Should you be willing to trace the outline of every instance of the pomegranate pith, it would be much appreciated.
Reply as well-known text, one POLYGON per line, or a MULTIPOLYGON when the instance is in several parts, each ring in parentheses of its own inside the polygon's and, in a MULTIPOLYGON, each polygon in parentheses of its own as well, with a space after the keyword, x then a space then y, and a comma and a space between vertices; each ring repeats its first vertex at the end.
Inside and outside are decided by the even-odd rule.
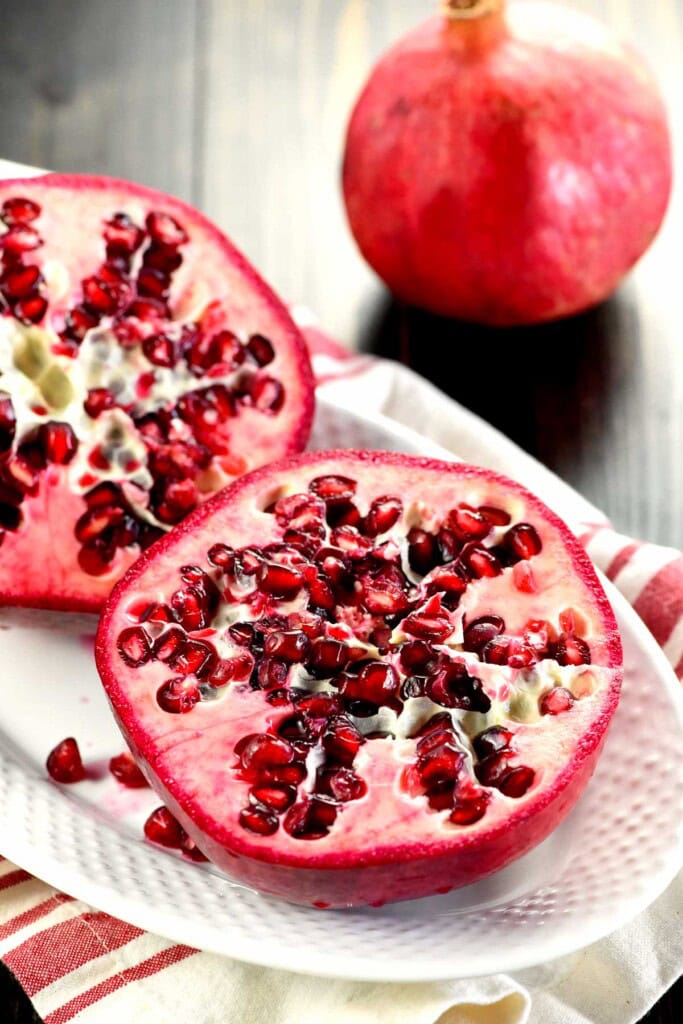
POLYGON ((0 571, 0 603, 97 611, 116 581, 138 555, 215 492, 247 470, 305 446, 312 416, 313 382, 305 343, 282 305, 230 243, 200 212, 169 196, 122 181, 88 176, 49 175, 0 183, 0 541, 4 550, 0 571))
POLYGON ((206 504, 139 561, 118 585, 102 616, 96 647, 98 669, 125 737, 153 786, 198 847, 235 879, 298 903, 339 906, 412 898, 475 881, 531 849, 563 818, 589 779, 617 702, 621 678, 621 650, 614 617, 588 558, 561 521, 537 499, 512 482, 483 469, 385 453, 342 451, 309 453, 252 472, 206 504), (352 501, 359 514, 355 525, 332 525, 325 514, 352 501), (532 566, 537 586, 522 591, 514 581, 518 565, 532 566), (472 548, 499 563, 495 574, 482 573, 472 559, 472 548), (288 542, 292 521, 313 514, 308 531, 288 542), (390 603, 367 601, 374 591, 393 595, 390 603), (321 580, 331 601, 320 606, 321 580), (463 586, 448 584, 453 572, 463 586))

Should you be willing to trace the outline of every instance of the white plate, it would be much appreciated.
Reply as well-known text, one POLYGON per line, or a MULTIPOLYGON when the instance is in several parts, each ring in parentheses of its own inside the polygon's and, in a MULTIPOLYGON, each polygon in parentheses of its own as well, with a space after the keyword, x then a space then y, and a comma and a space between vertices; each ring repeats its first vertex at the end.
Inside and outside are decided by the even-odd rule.
MULTIPOLYGON (((148 791, 126 791, 109 776, 106 762, 123 747, 99 683, 91 656, 93 617, 12 610, 0 611, 0 850, 8 858, 62 890, 131 923, 183 943, 271 967, 355 979, 405 981, 472 976, 527 967, 576 950, 614 930, 647 906, 683 866, 683 722, 678 684, 661 651, 624 599, 611 586, 608 591, 621 625, 627 666, 622 700, 595 775, 579 804, 558 830, 531 854, 484 882, 444 896, 372 909, 324 912, 295 907, 235 885, 210 865, 195 865, 142 840, 141 824, 158 799, 148 791), (58 740, 73 733, 95 778, 70 788, 55 786, 44 774, 45 755, 58 740)), ((405 429, 395 431, 383 417, 361 420, 321 402, 314 440, 316 446, 339 444, 439 453, 437 448, 405 429)))

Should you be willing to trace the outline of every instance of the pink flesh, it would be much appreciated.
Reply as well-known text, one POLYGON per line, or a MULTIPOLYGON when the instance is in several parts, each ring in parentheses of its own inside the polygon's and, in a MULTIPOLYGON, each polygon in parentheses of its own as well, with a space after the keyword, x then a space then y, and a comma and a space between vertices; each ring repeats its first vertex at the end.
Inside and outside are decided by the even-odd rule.
MULTIPOLYGON (((411 898, 466 884, 521 855, 547 835, 577 799, 594 766, 608 724, 617 704, 621 675, 621 648, 613 615, 585 553, 558 518, 520 486, 478 468, 381 453, 344 451, 303 455, 250 474, 205 505, 139 561, 116 588, 101 620, 96 651, 98 667, 120 726, 137 757, 148 767, 153 785, 201 849, 233 877, 295 902, 340 906, 411 898), (167 601, 178 585, 177 567, 186 564, 206 565, 206 551, 218 540, 234 547, 266 543, 282 535, 274 515, 262 511, 284 494, 306 493, 311 478, 331 473, 343 474, 359 482, 354 500, 362 511, 380 494, 399 494, 405 506, 401 524, 413 525, 418 509, 427 528, 460 502, 506 508, 515 520, 534 523, 543 540, 543 551, 529 561, 539 588, 534 595, 513 591, 518 607, 511 605, 511 568, 498 577, 471 582, 454 618, 465 608, 468 620, 496 611, 504 616, 510 632, 530 618, 556 618, 564 608, 578 609, 584 620, 582 635, 590 645, 596 692, 564 714, 514 726, 516 752, 537 771, 535 783, 521 799, 512 800, 494 789, 485 817, 464 829, 427 810, 424 796, 412 792, 404 772, 415 760, 415 740, 367 740, 354 761, 354 770, 368 783, 367 795, 344 804, 327 837, 309 841, 292 838, 282 828, 266 839, 247 832, 236 823, 250 785, 236 776, 233 745, 246 734, 263 732, 293 711, 268 705, 263 692, 236 683, 224 688, 219 699, 199 703, 188 715, 168 716, 154 699, 157 689, 173 672, 157 661, 132 670, 124 667, 115 645, 120 632, 137 620, 134 612, 147 602, 167 601)), ((491 696, 518 676, 515 668, 479 665, 483 686, 491 696)))
POLYGON ((350 224, 363 255, 396 294, 405 300, 443 314, 499 325, 537 322, 569 315, 605 299, 651 242, 664 216, 671 187, 671 149, 664 108, 650 75, 638 57, 597 22, 581 14, 549 4, 514 3, 504 13, 462 22, 435 16, 406 35, 377 64, 359 98, 349 124, 344 163, 344 190, 350 224))
MULTIPOLYGON (((174 216, 191 238, 181 249, 183 261, 173 274, 169 301, 174 322, 196 318, 212 302, 212 332, 226 328, 246 337, 258 333, 272 340, 276 358, 263 371, 284 383, 286 401, 278 413, 270 415, 244 404, 227 423, 230 451, 226 460, 216 456, 200 483, 200 501, 246 470, 305 447, 313 412, 313 382, 305 344, 282 304, 244 258, 206 218, 182 202, 149 189, 113 179, 68 175, 47 175, 34 179, 0 182, 0 207, 6 198, 24 196, 38 203, 42 212, 32 226, 39 232, 44 244, 26 259, 30 263, 62 265, 67 273, 47 282, 48 312, 40 327, 55 333, 62 329, 65 311, 81 302, 81 281, 98 270, 104 259, 103 221, 122 210, 144 227, 147 212, 160 209, 174 216)), ((18 530, 1 534, 0 603, 97 610, 120 574, 141 552, 137 544, 118 550, 106 573, 96 577, 80 571, 74 556, 80 546, 73 539, 74 523, 85 510, 78 481, 84 467, 76 460, 49 476, 42 472, 36 496, 22 502, 23 523, 18 530)), ((80 360, 63 358, 60 365, 69 372, 80 360)), ((60 420, 59 409, 46 418, 60 420)), ((98 479, 109 479, 105 471, 98 479)))

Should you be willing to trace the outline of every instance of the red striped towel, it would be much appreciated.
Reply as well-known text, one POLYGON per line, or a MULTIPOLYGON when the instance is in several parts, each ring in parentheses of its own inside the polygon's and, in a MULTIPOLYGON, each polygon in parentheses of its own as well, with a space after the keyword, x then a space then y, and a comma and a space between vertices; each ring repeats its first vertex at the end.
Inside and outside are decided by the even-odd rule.
MULTIPOLYGON (((290 975, 238 963, 172 943, 98 912, 42 883, 8 862, 0 860, 0 956, 17 976, 47 1024, 109 1024, 154 1022, 316 1024, 322 1020, 352 1021, 356 1024, 432 1024, 450 1010, 449 1021, 538 1022, 545 1024, 577 1024, 594 1019, 589 1008, 596 970, 625 958, 620 950, 629 950, 630 968, 610 995, 611 1021, 623 1024, 638 1019, 679 974, 683 965, 683 942, 663 929, 683 899, 683 876, 636 922, 572 960, 570 987, 549 983, 541 972, 456 982, 405 986, 362 985, 290 975), (644 964, 656 962, 656 970, 634 969, 632 950, 638 948, 644 964)), ((683 679, 683 558, 677 551, 633 540, 615 532, 602 514, 503 436, 402 366, 345 351, 312 325, 302 311, 295 311, 308 336, 320 391, 347 408, 402 423, 463 458, 509 473, 538 493, 571 524, 594 561, 626 596, 663 648, 679 677, 683 679)))

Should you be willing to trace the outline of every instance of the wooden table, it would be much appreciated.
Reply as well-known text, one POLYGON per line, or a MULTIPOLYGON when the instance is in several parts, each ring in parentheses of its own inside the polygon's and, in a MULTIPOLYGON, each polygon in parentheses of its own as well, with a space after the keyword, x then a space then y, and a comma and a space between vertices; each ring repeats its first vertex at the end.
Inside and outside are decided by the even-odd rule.
MULTIPOLYGON (((611 301, 583 317, 537 329, 495 332, 430 316, 393 304, 357 254, 345 223, 338 185, 344 124, 353 100, 374 58, 393 40, 437 5, 434 0, 93 0, 5 0, 0 35, 0 133, 2 156, 55 169, 102 172, 132 178, 174 193, 199 205, 234 238, 282 295, 310 306, 330 331, 350 345, 406 361, 496 425, 602 507, 623 532, 683 547, 683 319, 681 293, 683 195, 679 189, 657 243, 611 301)), ((574 0, 573 6, 597 13, 635 40, 656 69, 669 105, 679 151, 683 145, 683 0, 574 0)), ((679 983, 646 1019, 661 1023, 681 1019, 683 986, 679 983)), ((18 1011, 17 1021, 28 1021, 27 1011, 18 1011)))

